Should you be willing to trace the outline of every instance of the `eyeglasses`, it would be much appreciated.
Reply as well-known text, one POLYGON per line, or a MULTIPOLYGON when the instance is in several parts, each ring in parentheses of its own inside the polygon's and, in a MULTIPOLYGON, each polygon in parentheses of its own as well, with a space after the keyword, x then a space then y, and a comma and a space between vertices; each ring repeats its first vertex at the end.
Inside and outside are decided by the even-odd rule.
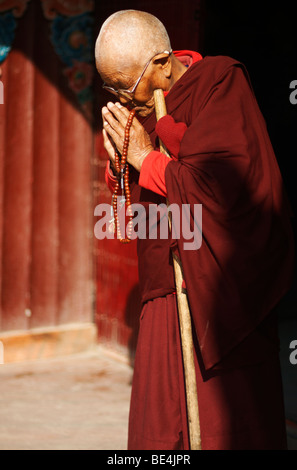
POLYGON ((168 51, 166 50, 164 51, 154 55, 146 64, 141 74, 135 83, 131 90, 127 89, 119 89, 117 90, 112 87, 111 87, 104 83, 102 87, 108 91, 116 95, 120 95, 129 100, 133 99, 133 96, 137 87, 146 71, 150 63, 157 55, 162 54, 166 54, 170 56, 172 52, 172 50, 168 51))

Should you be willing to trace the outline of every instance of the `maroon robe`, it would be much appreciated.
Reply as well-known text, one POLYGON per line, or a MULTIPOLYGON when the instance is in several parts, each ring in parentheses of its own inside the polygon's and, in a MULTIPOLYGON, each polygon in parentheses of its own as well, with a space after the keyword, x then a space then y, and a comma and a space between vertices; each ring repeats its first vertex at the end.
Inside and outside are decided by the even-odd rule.
MULTIPOLYGON (((183 122, 188 127, 182 139, 177 160, 170 161, 165 172, 167 193, 170 204, 202 204, 203 240, 200 249, 187 251, 183 249, 185 240, 181 237, 177 243, 183 266, 193 324, 202 442, 202 449, 282 449, 286 447, 285 424, 279 363, 275 308, 290 285, 293 266, 293 240, 287 206, 279 170, 269 139, 264 121, 253 93, 246 70, 243 65, 227 57, 207 57, 193 65, 177 82, 166 97, 167 109, 176 122, 183 122)), ((183 377, 172 264, 170 251, 173 240, 138 240, 139 275, 144 307, 140 322, 140 332, 136 356, 130 413, 128 449, 188 449, 188 444, 183 377)), ((165 203, 164 198, 138 185, 137 173, 132 186, 132 202, 141 202, 146 208, 151 204, 165 203)), ((143 124, 157 148, 156 121, 154 113, 144 120, 143 124)))

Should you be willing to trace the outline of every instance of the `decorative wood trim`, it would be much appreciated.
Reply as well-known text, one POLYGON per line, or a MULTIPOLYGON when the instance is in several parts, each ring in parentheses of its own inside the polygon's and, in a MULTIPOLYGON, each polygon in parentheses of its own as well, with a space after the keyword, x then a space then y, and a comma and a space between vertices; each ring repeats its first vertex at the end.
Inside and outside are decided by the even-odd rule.
POLYGON ((41 0, 42 5, 45 17, 51 20, 57 17, 58 14, 69 17, 79 15, 84 13, 94 11, 94 0, 80 0, 76 1, 58 0, 41 0))
POLYGON ((0 64, 5 60, 11 50, 15 35, 15 31, 17 24, 16 18, 20 18, 24 13, 30 0, 0 0, 0 64))
POLYGON ((0 0, 0 13, 6 11, 11 10, 13 15, 18 18, 20 18, 24 13, 30 0, 0 0))

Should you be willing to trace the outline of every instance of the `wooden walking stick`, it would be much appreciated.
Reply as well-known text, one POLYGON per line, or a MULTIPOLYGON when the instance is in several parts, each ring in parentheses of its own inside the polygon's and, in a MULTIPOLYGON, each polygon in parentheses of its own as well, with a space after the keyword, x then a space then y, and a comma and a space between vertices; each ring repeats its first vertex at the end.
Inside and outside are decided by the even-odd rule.
MULTIPOLYGON (((201 450, 201 443, 199 415, 197 389, 193 349, 193 343, 191 317, 186 293, 182 289, 183 275, 181 261, 173 254, 173 261, 177 298, 180 329, 184 368, 188 420, 190 443, 190 450, 201 450)), ((157 88, 154 92, 155 109, 157 121, 167 113, 163 90, 157 88)), ((168 151, 160 140, 160 151, 170 158, 168 151)))

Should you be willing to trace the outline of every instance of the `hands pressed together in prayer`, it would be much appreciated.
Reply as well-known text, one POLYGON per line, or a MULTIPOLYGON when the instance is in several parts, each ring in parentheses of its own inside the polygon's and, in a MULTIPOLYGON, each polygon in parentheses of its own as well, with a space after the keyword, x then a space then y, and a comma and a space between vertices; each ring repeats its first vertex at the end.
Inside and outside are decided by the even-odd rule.
MULTIPOLYGON (((114 167, 115 156, 114 158, 115 151, 114 146, 115 146, 120 154, 122 154, 125 131, 125 127, 130 113, 128 109, 123 106, 119 103, 115 103, 109 102, 106 106, 102 108, 104 146, 107 151, 111 161, 114 167)), ((137 171, 140 171, 143 162, 147 155, 154 149, 148 134, 135 116, 130 131, 130 137, 128 149, 127 160, 137 171)))

